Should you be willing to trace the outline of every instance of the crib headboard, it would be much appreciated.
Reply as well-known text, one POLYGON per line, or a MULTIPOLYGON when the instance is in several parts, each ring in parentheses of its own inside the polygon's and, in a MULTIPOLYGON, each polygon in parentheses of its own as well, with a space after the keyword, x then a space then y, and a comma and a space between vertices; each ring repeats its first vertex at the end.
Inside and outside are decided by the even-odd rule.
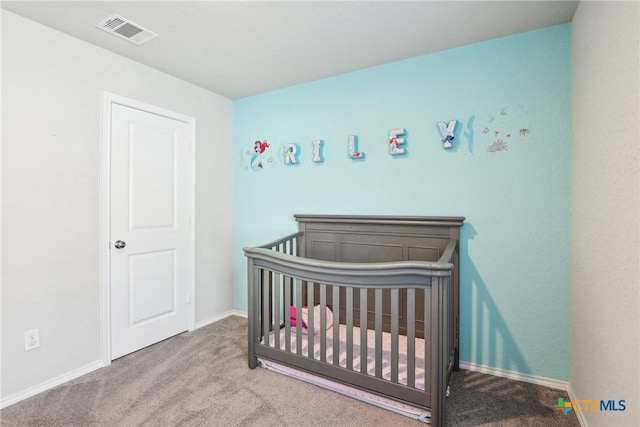
MULTIPOLYGON (((300 215, 293 215, 299 224, 299 230, 304 233, 299 249, 299 255, 307 258, 339 262, 369 263, 402 261, 437 261, 451 239, 459 241, 460 229, 464 221, 465 217, 388 216, 344 215, 300 215)), ((458 342, 459 278, 459 254, 457 246, 453 257, 454 271, 453 275, 455 324, 455 341, 458 342)), ((383 308, 385 314, 383 323, 390 321, 390 316, 386 309, 387 301, 383 308)), ((422 307, 418 306, 415 313, 423 313, 422 307)), ((420 304, 423 299, 415 298, 420 304)), ((373 301, 367 306, 373 308, 373 301)), ((404 312, 400 313, 401 323, 404 312)), ((341 317, 345 307, 341 307, 341 317)), ((357 313, 359 307, 354 307, 357 313)))
POLYGON ((351 216, 329 215, 294 215, 299 224, 299 230, 304 232, 301 256, 314 259, 341 262, 383 262, 416 260, 437 261, 451 238, 459 241, 459 230, 464 221, 464 217, 420 217, 398 216, 351 216))

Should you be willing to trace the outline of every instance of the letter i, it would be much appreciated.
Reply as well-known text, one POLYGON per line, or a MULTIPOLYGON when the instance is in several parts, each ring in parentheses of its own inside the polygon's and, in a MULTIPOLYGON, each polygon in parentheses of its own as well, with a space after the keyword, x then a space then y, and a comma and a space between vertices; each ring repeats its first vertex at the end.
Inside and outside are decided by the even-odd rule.
POLYGON ((349 138, 349 146, 348 144, 349 152, 349 157, 353 159, 364 159, 366 153, 362 152, 358 152, 358 137, 355 135, 350 135, 349 138))

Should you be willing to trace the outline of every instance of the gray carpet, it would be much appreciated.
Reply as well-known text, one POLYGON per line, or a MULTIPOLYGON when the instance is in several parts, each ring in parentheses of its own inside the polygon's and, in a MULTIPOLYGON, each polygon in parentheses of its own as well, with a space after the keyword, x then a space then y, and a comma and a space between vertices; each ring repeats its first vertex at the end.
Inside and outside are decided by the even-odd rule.
MULTIPOLYGON (((424 424, 371 405, 260 368, 253 370, 248 369, 246 359, 246 319, 231 317, 192 332, 182 334, 117 360, 109 366, 6 408, 0 412, 0 426, 306 426, 419 426, 424 424)), ((579 426, 574 413, 565 416, 552 409, 559 397, 568 398, 565 392, 462 370, 453 375, 451 397, 447 400, 448 426, 500 425, 506 426, 579 426)))

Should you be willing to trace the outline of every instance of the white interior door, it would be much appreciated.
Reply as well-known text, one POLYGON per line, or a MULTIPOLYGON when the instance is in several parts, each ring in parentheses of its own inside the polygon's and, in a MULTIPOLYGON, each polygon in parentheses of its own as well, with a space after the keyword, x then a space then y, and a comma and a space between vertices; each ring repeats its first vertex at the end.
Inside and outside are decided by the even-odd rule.
POLYGON ((189 326, 189 172, 189 125, 182 121, 114 103, 111 110, 111 135, 110 264, 111 359, 117 358, 187 330, 189 326))

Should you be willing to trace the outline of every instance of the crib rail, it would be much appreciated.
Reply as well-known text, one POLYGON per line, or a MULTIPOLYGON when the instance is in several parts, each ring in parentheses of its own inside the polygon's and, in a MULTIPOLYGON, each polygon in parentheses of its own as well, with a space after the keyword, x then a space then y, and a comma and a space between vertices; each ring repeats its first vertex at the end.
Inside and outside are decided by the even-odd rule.
POLYGON ((269 359, 377 394, 431 410, 432 424, 438 425, 444 420, 444 395, 454 358, 453 341, 453 293, 451 282, 454 269, 453 261, 457 240, 451 240, 437 262, 409 261, 382 263, 339 263, 297 257, 303 236, 301 232, 256 248, 244 248, 248 263, 249 285, 249 367, 256 368, 258 357, 269 359), (299 320, 292 326, 289 310, 292 306, 299 315, 304 305, 309 307, 306 331, 299 320), (416 328, 416 298, 424 298, 422 331, 416 328), (390 331, 383 330, 383 300, 390 305, 390 331), (346 330, 346 356, 341 356, 341 340, 340 323, 346 330), (425 338, 420 352, 416 349, 416 332, 425 338), (391 341, 389 354, 383 355, 383 337, 391 341), (372 337, 367 330, 370 315, 374 319, 372 337), (346 313, 336 309, 342 301, 346 307, 346 313), (314 313, 313 306, 319 306, 319 319, 314 313), (401 299, 400 290, 406 290, 406 300, 401 299), (406 356, 406 362, 402 368, 399 361, 406 356), (359 310, 354 310, 355 301, 359 301, 359 310), (404 348, 405 356, 400 351, 402 341, 404 348), (401 329, 406 330, 405 337, 401 336, 401 329), (328 323, 335 326, 328 332, 328 323), (354 359, 357 350, 361 355, 354 359))
POLYGON ((259 247, 259 248, 271 250, 282 253, 295 256, 299 254, 300 246, 300 240, 304 233, 302 232, 297 232, 290 235, 284 237, 275 241, 265 244, 259 247))

